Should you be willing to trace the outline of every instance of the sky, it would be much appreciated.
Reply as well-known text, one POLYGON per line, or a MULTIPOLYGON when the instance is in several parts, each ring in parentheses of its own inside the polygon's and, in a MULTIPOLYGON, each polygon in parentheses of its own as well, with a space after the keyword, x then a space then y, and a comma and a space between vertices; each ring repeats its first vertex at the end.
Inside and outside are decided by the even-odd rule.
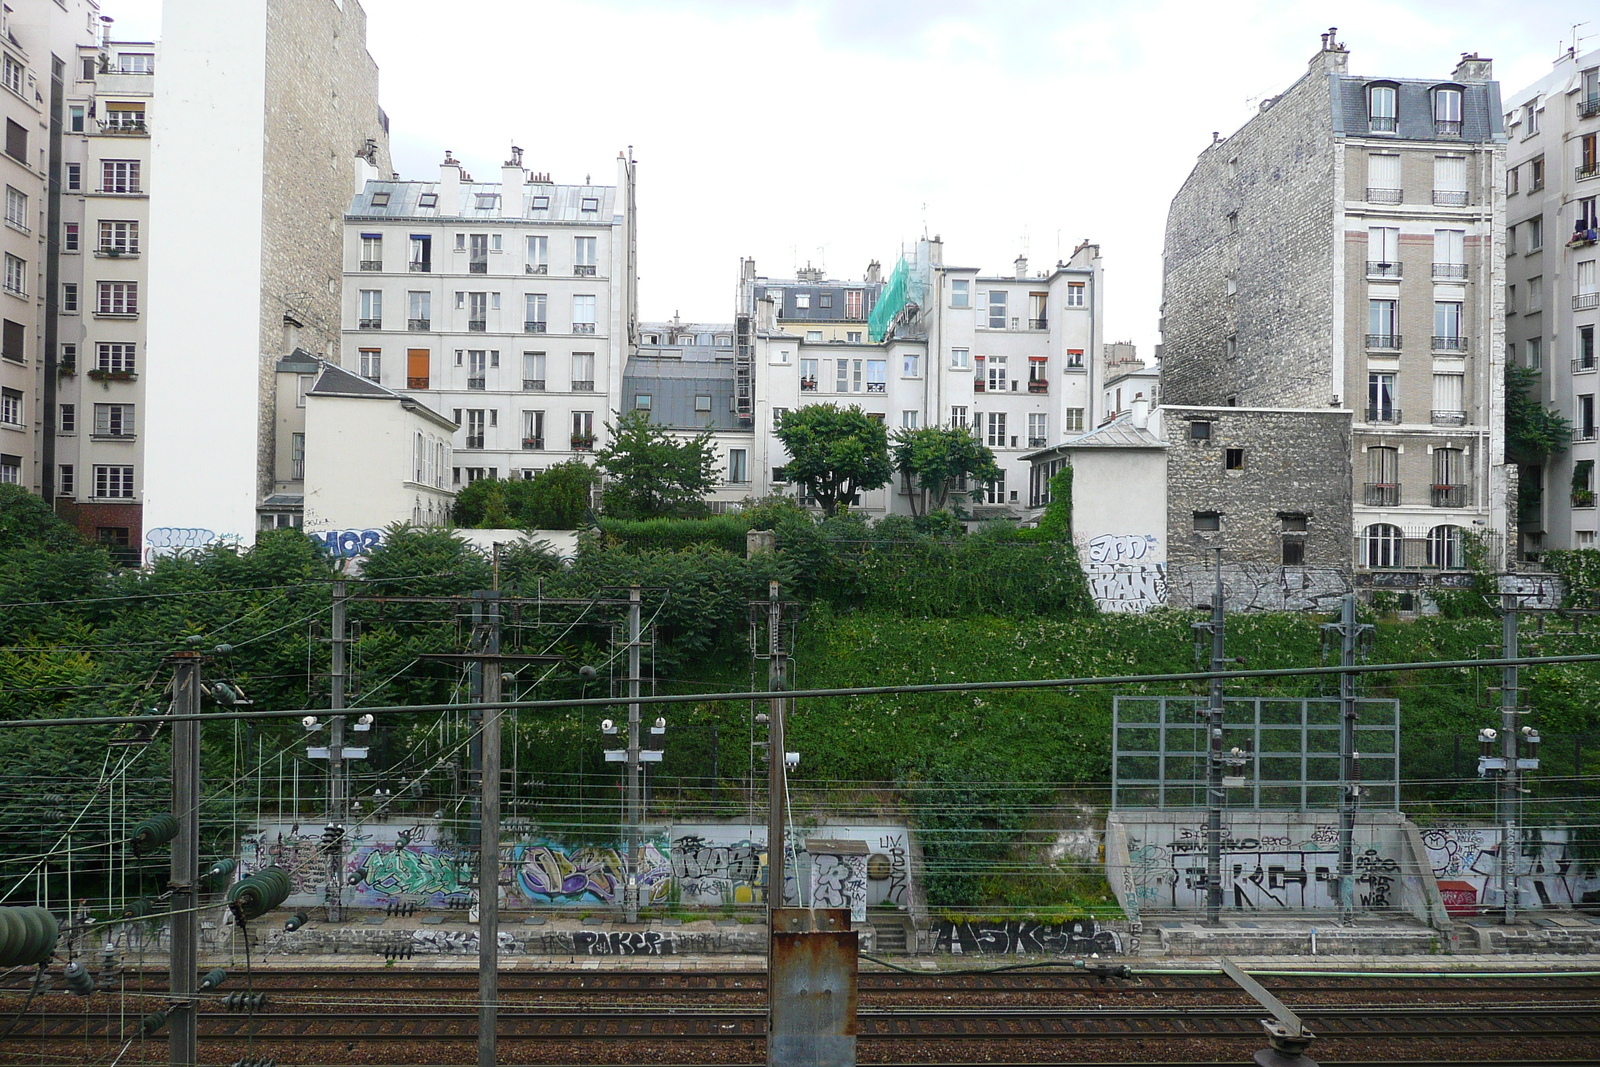
MULTIPOLYGON (((1505 98, 1543 75, 1580 28, 1580 52, 1600 48, 1600 9, 1589 0, 1310 3, 1287 0, 1202 6, 1180 0, 986 0, 460 0, 367 0, 369 49, 378 63, 395 167, 403 179, 435 179, 446 148, 479 180, 494 180, 513 142, 524 149, 525 165, 560 182, 615 182, 617 154, 631 149, 638 163, 640 318, 730 321, 740 256, 753 257, 760 274, 778 277, 810 264, 838 278, 860 278, 872 259, 888 268, 924 234, 943 237, 946 263, 1009 274, 1019 253, 1042 271, 1089 239, 1100 244, 1106 272, 1106 341, 1131 339, 1146 353, 1158 340, 1162 243, 1167 205, 1215 130, 1226 136, 1301 75, 1332 24, 1358 75, 1446 78, 1463 51, 1491 57, 1505 98)), ((159 0, 101 0, 119 38, 158 36, 159 0)))

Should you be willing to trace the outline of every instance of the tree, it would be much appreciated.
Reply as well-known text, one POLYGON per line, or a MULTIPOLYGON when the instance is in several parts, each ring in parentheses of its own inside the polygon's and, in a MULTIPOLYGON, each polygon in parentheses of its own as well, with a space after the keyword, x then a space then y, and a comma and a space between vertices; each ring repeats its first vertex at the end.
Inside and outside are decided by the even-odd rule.
POLYGON ((1509 460, 1522 463, 1534 463, 1549 455, 1558 455, 1566 451, 1572 430, 1572 424, 1560 414, 1546 409, 1537 397, 1539 372, 1526 367, 1508 364, 1506 368, 1506 455, 1509 460))
POLYGON ((31 545, 53 550, 62 550, 84 547, 76 530, 56 516, 43 499, 16 485, 0 483, 0 551, 31 545))
POLYGON ((775 432, 792 458, 785 468, 789 480, 805 486, 820 504, 826 516, 833 517, 841 505, 855 505, 861 491, 879 488, 890 481, 893 471, 889 459, 886 428, 881 420, 870 417, 858 406, 842 408, 832 404, 819 404, 788 411, 781 419, 775 432))
POLYGON ((971 497, 977 500, 980 484, 998 480, 1002 476, 993 454, 969 428, 953 426, 898 430, 895 434, 891 453, 894 466, 910 499, 914 516, 919 517, 944 509, 957 485, 965 478, 972 484, 971 497))
POLYGON ((716 483, 717 471, 710 429, 685 441, 650 421, 649 411, 635 410, 606 425, 611 442, 595 454, 598 465, 609 477, 604 492, 605 513, 619 518, 636 519, 685 516, 705 511, 702 497, 716 483))
POLYGON ((577 529, 590 509, 591 491, 597 477, 595 469, 583 461, 574 459, 548 468, 527 485, 521 513, 526 527, 534 529, 561 530, 577 529))

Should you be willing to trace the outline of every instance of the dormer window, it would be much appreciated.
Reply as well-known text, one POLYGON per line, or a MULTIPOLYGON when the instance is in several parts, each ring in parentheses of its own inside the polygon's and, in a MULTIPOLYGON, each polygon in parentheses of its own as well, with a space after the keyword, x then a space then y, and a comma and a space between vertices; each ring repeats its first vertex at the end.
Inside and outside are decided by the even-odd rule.
POLYGON ((377 192, 372 195, 371 204, 374 207, 384 207, 388 206, 391 194, 388 192, 377 192))
POLYGON ((598 198, 583 198, 581 202, 581 212, 586 213, 594 213, 599 211, 599 202, 598 198))
POLYGON ((436 193, 420 193, 418 204, 419 208, 424 208, 431 209, 437 207, 438 197, 436 193))
POLYGON ((1433 91, 1433 103, 1435 130, 1437 136, 1460 137, 1462 120, 1462 89, 1451 86, 1440 86, 1433 91))
POLYGON ((480 210, 494 210, 498 205, 498 194, 488 193, 480 193, 476 195, 476 208, 480 210))
POLYGON ((548 210, 550 202, 549 196, 541 195, 532 197, 532 210, 540 211, 541 210, 548 210))
POLYGON ((1376 84, 1368 87, 1369 130, 1373 132, 1395 132, 1397 127, 1397 89, 1394 85, 1376 84))

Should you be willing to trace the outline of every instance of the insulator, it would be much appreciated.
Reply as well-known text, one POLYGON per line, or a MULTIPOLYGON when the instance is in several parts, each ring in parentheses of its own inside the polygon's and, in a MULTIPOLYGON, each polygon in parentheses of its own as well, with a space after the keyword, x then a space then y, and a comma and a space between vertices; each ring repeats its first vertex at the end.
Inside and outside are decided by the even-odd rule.
POLYGON ((59 932, 59 924, 53 914, 41 907, 0 907, 0 967, 29 966, 42 964, 49 960, 54 950, 59 932))
POLYGON ((167 1020, 167 1012, 163 1010, 158 1010, 143 1017, 140 1024, 140 1033, 145 1036, 150 1036, 158 1032, 165 1027, 167 1020))
POLYGON ((390 900, 386 906, 386 914, 390 916, 410 916, 416 914, 417 906, 414 902, 398 901, 390 900))
POLYGON ((130 846, 135 856, 144 855, 161 845, 172 841, 177 834, 178 828, 177 820, 171 814, 161 813, 147 817, 136 825, 129 841, 130 846))
POLYGON ((63 976, 67 988, 72 992, 79 995, 88 995, 94 991, 95 983, 93 976, 85 965, 78 961, 73 961, 66 966, 63 976))
POLYGON ((226 995, 223 999, 222 1003, 225 1010, 237 1012, 251 1010, 259 1010, 265 1005, 266 997, 265 992, 252 992, 236 991, 226 995))
POLYGON ((214 989, 220 986, 229 977, 224 969, 218 968, 207 973, 201 980, 198 988, 203 991, 214 989))
POLYGON ((291 890, 288 876, 282 868, 273 866, 265 868, 237 881, 228 891, 227 899, 241 921, 248 921, 258 918, 282 904, 291 890))
POLYGON ((157 903, 149 898, 139 898, 127 904, 120 917, 123 921, 146 919, 158 911, 157 903))
POLYGON ((296 912, 285 922, 284 927, 285 931, 292 932, 303 926, 308 920, 308 916, 302 912, 296 912))
POLYGON ((231 858, 223 858, 212 865, 198 880, 198 887, 203 892, 221 892, 231 883, 233 874, 237 867, 237 861, 231 858))

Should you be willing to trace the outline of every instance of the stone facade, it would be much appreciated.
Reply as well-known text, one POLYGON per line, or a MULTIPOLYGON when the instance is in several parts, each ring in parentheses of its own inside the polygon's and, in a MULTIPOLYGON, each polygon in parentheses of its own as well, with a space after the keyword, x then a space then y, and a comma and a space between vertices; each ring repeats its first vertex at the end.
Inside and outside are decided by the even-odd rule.
POLYGON ((1186 406, 1160 408, 1162 437, 1167 440, 1167 558, 1169 565, 1211 564, 1213 547, 1221 544, 1227 564, 1256 563, 1298 568, 1348 568, 1351 561, 1348 533, 1350 526, 1351 412, 1342 410, 1300 410, 1186 406), (1217 516, 1214 531, 1204 517, 1217 516))

